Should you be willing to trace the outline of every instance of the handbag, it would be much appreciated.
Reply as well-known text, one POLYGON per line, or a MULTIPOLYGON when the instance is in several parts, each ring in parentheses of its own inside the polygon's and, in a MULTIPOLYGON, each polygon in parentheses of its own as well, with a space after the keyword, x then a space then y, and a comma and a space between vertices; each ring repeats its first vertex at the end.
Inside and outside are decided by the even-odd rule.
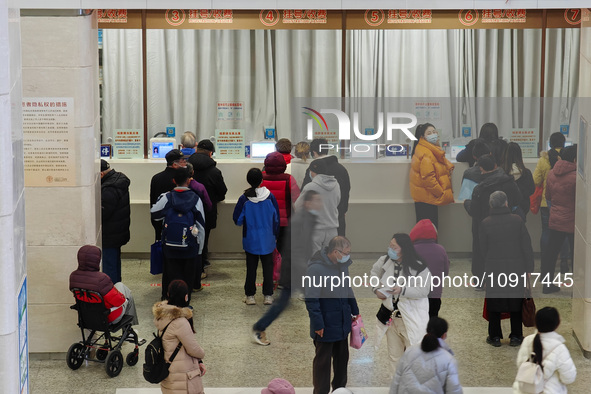
POLYGON ((539 185, 541 186, 536 186, 534 193, 530 196, 530 210, 533 214, 537 214, 540 208, 542 199, 543 197, 543 185, 539 185))
POLYGON ((524 362, 519 366, 515 381, 517 382, 520 391, 526 393, 538 394, 544 392, 544 375, 541 366, 533 361, 535 354, 532 352, 529 359, 524 362))
POLYGON ((273 280, 274 282, 278 282, 280 278, 281 265, 282 261, 282 257, 276 247, 273 252, 273 257, 272 255, 273 261, 273 280))
POLYGON ((163 260, 162 241, 158 240, 153 244, 151 245, 150 262, 150 273, 153 275, 157 275, 163 273, 163 260))
POLYGON ((525 290, 524 298, 522 304, 522 322, 525 327, 534 327, 535 323, 536 307, 532 295, 531 284, 528 278, 527 286, 525 290))
POLYGON ((361 315, 358 315, 357 319, 352 321, 350 342, 350 346, 356 349, 360 349, 367 339, 368 337, 361 315))
MULTIPOLYGON (((487 299, 485 298, 484 300, 482 316, 487 321, 489 321, 487 306, 487 299)), ((502 312, 501 315, 501 320, 508 319, 510 318, 510 313, 506 312, 502 312)))

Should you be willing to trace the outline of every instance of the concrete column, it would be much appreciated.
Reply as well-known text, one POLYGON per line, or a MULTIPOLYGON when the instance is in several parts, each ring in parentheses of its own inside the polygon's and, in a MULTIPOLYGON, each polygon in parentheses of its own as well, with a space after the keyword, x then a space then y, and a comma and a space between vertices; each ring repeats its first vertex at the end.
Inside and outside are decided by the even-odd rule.
POLYGON ((577 178, 575 235, 573 305, 573 328, 574 334, 586 357, 591 359, 591 139, 591 25, 589 9, 583 9, 581 23, 580 62, 579 85, 579 111, 581 118, 578 123, 583 124, 582 119, 587 122, 586 132, 579 130, 578 162, 579 172, 577 178), (583 165, 583 172, 579 169, 583 165))
MULTIPOLYGON (((38 16, 22 15, 21 21, 23 64, 23 95, 25 99, 61 98, 73 101, 74 115, 70 137, 72 154, 67 165, 74 170, 67 186, 61 186, 55 176, 45 184, 25 184, 28 270, 31 292, 29 301, 31 338, 30 347, 32 353, 65 353, 72 343, 80 339, 76 313, 68 308, 73 304, 73 298, 69 290, 69 275, 77 266, 76 253, 81 246, 87 244, 100 244, 100 192, 99 161, 97 143, 99 138, 98 53, 98 36, 96 14, 81 15, 82 11, 65 10, 38 16)), ((29 179, 27 169, 24 178, 29 179)))
POLYGON ((0 366, 0 392, 7 393, 28 392, 28 354, 26 324, 27 320, 26 297, 26 287, 22 294, 21 312, 19 316, 19 307, 18 296, 26 277, 25 232, 23 173, 23 138, 21 120, 21 92, 22 88, 20 40, 20 12, 16 1, 0 0, 0 273, 0 366), (21 383, 20 374, 22 368, 25 378, 21 383), (18 330, 21 321, 23 330, 18 330))

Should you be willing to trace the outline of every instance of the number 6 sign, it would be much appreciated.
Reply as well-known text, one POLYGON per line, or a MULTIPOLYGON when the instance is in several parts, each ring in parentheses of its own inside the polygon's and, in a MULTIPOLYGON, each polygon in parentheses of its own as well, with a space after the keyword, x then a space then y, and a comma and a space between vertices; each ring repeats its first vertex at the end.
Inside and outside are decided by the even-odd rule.
POLYGON ((478 20, 479 18, 479 14, 477 10, 460 10, 459 15, 459 20, 463 25, 467 26, 471 26, 475 24, 478 20))

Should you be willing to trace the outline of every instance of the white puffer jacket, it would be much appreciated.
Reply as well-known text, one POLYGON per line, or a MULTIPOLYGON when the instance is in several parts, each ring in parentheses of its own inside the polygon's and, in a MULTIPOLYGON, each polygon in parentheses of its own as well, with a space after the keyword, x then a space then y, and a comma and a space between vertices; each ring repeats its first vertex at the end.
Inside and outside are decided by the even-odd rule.
MULTIPOLYGON (((568 350, 564 344, 565 339, 555 331, 546 333, 540 333, 543 350, 543 359, 542 363, 545 382, 543 394, 559 394, 568 392, 566 385, 574 382, 577 373, 576 368, 568 350)), ((529 358, 533 350, 533 342, 535 334, 525 337, 518 353, 517 362, 518 367, 529 358)), ((514 393, 519 394, 523 393, 518 389, 518 383, 514 381, 513 388, 514 393)))
POLYGON ((464 393, 459 381, 456 362, 451 351, 447 345, 443 340, 439 339, 441 347, 433 351, 427 353, 423 351, 419 345, 413 346, 408 349, 400 360, 397 367, 395 376, 391 384, 390 390, 389 394, 403 394, 407 393, 420 394, 459 394, 464 393))

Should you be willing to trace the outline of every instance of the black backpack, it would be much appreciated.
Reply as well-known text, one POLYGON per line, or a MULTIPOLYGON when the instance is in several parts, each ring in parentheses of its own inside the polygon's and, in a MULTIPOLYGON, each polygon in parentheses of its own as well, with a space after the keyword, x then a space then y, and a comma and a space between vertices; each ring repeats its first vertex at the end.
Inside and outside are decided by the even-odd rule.
POLYGON ((153 334, 155 338, 149 343, 145 351, 145 362, 143 365, 143 375, 146 380, 151 383, 159 383, 168 377, 169 373, 169 368, 174 359, 182 346, 182 343, 180 342, 171 356, 168 363, 165 361, 164 354, 164 349, 162 339, 164 333, 170 324, 169 322, 163 330, 161 335, 153 334))

